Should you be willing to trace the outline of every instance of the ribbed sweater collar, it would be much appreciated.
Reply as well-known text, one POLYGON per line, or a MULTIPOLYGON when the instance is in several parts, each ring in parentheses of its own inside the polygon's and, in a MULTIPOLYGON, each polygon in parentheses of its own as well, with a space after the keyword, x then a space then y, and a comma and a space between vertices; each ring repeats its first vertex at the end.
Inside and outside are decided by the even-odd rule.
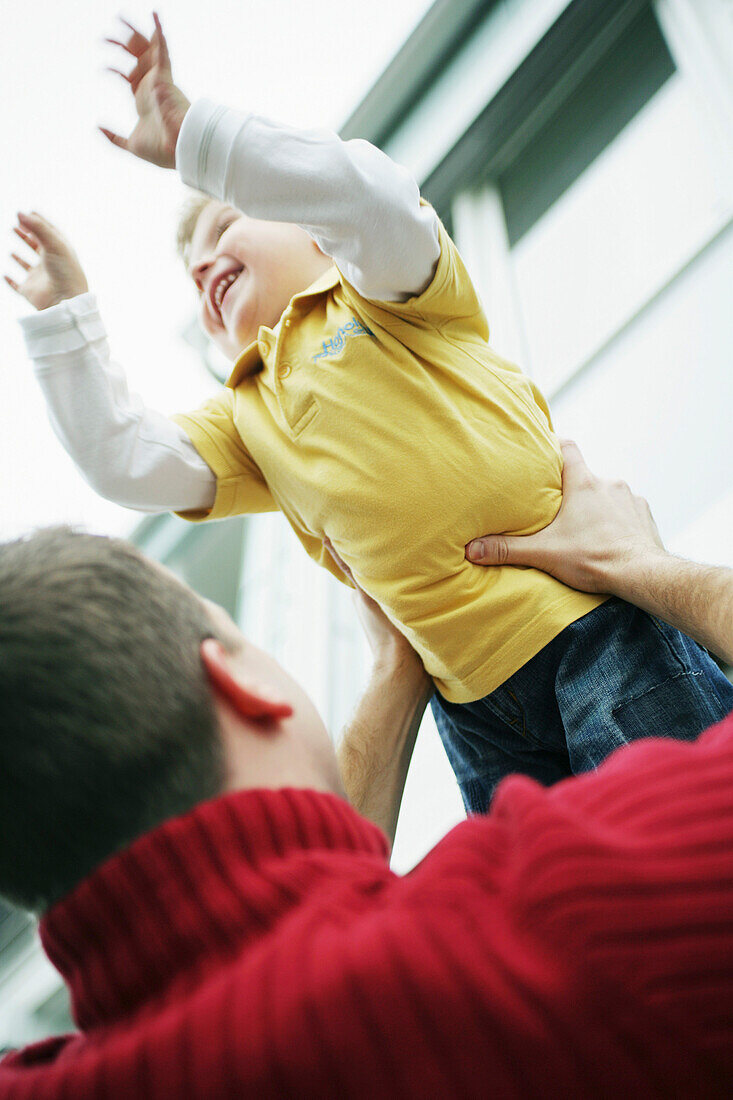
POLYGON ((83 1030, 127 1017, 149 1001, 170 996, 178 983, 194 980, 219 959, 230 957, 267 932, 311 890, 317 880, 347 872, 355 853, 387 866, 388 849, 384 835, 338 797, 309 790, 285 789, 238 791, 201 804, 189 813, 169 820, 105 862, 46 914, 40 924, 41 939, 47 954, 69 985, 74 1019, 83 1030))

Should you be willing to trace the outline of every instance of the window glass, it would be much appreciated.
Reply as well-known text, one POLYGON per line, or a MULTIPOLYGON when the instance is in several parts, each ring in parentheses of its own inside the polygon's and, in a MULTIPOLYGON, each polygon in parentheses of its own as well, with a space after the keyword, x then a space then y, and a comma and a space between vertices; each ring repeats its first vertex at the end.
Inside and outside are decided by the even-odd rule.
POLYGON ((500 177, 499 184, 503 199, 509 242, 512 247, 523 236, 611 142, 671 75, 674 71, 674 64, 651 11, 646 8, 620 37, 614 47, 586 77, 500 177))
POLYGON ((678 74, 670 80, 590 167, 513 248, 511 258, 532 375, 550 397, 564 381, 585 364, 693 259, 731 217, 733 189, 728 169, 685 80, 678 74))

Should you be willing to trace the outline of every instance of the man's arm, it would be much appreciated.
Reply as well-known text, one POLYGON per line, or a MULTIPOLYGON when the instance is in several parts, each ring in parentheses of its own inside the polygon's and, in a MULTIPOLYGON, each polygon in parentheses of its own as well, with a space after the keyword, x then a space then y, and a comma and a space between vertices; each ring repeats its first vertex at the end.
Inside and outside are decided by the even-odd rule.
POLYGON ((645 558, 641 557, 623 574, 619 572, 614 583, 614 593, 676 627, 725 660, 729 665, 733 665, 733 569, 700 564, 663 552, 645 558))
POLYGON ((591 592, 607 592, 627 600, 685 632, 733 665, 733 569, 699 564, 673 556, 664 549, 646 500, 633 495, 626 483, 605 481, 592 475, 575 443, 563 441, 563 500, 556 518, 544 529, 531 536, 485 536, 468 543, 466 557, 477 565, 529 565, 546 571, 572 587, 591 592))
MULTIPOLYGON (((337 752, 344 787, 350 801, 358 811, 381 828, 393 844, 405 782, 420 722, 434 688, 420 660, 404 637, 389 621, 376 603, 356 586, 356 606, 374 656, 372 676, 353 717, 344 729, 337 752)), ((326 546, 337 565, 352 579, 350 571, 327 541, 326 546)))
POLYGON ((184 182, 230 204, 254 218, 298 224, 308 232, 361 295, 373 299, 401 301, 422 291, 430 282, 440 254, 437 216, 429 206, 421 205, 418 186, 407 171, 363 139, 344 142, 331 130, 296 130, 252 114, 236 112, 202 99, 192 106, 173 81, 168 50, 157 15, 150 40, 127 23, 130 33, 119 45, 136 60, 133 70, 124 76, 133 91, 139 121, 128 139, 103 128, 109 141, 137 156, 167 168, 177 167, 184 182))
POLYGON ((408 770, 421 720, 433 689, 425 677, 403 663, 381 663, 377 660, 368 686, 350 723, 345 727, 337 753, 343 784, 350 802, 363 815, 383 830, 392 845, 394 840, 402 797, 408 770))

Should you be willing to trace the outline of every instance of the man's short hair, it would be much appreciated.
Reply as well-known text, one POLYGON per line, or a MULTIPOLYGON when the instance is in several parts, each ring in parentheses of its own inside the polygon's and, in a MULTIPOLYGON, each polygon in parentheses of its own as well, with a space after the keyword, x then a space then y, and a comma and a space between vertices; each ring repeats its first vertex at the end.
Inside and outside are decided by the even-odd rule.
POLYGON ((178 253, 186 266, 188 265, 191 243, 197 222, 203 210, 214 200, 209 196, 201 192, 194 191, 184 204, 181 210, 178 223, 176 241, 178 253))
POLYGON ((0 770, 0 893, 15 905, 39 912, 63 896, 107 857, 168 818, 223 790, 223 754, 211 695, 199 651, 201 641, 214 633, 204 605, 196 595, 124 541, 51 527, 0 546, 0 677, 2 766, 0 770))

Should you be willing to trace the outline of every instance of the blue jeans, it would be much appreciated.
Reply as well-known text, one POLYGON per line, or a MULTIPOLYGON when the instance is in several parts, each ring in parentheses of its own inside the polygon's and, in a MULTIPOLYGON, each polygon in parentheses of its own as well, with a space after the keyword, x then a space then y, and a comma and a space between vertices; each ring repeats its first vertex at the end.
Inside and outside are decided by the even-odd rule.
POLYGON ((431 703, 435 721, 469 813, 485 812, 498 782, 509 773, 522 772, 545 785, 594 768, 615 748, 646 736, 666 736, 689 741, 733 710, 733 687, 706 651, 682 633, 622 600, 613 598, 569 626, 495 691, 479 701, 462 704, 450 703, 436 692, 431 703))

